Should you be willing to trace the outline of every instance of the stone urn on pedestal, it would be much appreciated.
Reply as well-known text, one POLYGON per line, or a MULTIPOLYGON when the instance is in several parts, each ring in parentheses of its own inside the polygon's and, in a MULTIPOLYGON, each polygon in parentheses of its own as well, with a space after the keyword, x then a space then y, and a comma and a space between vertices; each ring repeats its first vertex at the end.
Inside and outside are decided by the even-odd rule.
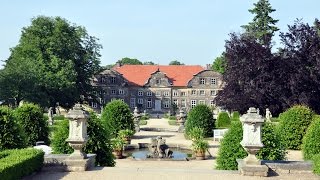
POLYGON ((138 108, 136 107, 135 107, 133 116, 134 118, 134 122, 135 132, 139 132, 140 130, 140 124, 139 126, 141 115, 139 112, 138 108))
POLYGON ((242 122, 243 128, 243 138, 241 142, 240 143, 247 152, 248 156, 241 162, 240 169, 241 174, 246 175, 267 176, 268 168, 267 166, 263 165, 261 165, 261 161, 256 157, 256 153, 264 146, 261 141, 261 132, 262 124, 264 123, 264 119, 262 117, 258 112, 256 108, 251 107, 247 112, 247 113, 240 117, 240 121, 242 122))

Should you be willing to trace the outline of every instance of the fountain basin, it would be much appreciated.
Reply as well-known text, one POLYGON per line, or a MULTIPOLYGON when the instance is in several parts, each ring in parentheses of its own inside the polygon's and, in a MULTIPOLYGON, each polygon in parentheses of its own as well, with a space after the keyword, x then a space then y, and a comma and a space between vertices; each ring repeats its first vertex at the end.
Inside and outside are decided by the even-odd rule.
POLYGON ((171 151, 173 151, 172 158, 147 158, 147 155, 151 152, 149 152, 148 148, 143 148, 139 149, 127 150, 126 153, 128 156, 135 160, 148 160, 155 161, 153 160, 169 161, 187 161, 191 159, 192 159, 192 152, 191 150, 176 148, 170 148, 171 151))

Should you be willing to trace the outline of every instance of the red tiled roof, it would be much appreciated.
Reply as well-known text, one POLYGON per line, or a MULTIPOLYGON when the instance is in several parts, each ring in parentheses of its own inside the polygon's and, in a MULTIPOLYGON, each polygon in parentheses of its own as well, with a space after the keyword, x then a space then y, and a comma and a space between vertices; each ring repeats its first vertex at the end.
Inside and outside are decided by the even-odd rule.
POLYGON ((121 74, 122 74, 124 78, 128 80, 130 83, 135 84, 141 86, 145 85, 145 84, 151 76, 152 73, 156 72, 159 68, 160 72, 161 72, 165 73, 168 78, 172 80, 173 84, 173 86, 187 86, 187 83, 192 79, 194 75, 205 69, 201 66, 197 65, 125 65, 118 67, 116 67, 112 68, 121 74))

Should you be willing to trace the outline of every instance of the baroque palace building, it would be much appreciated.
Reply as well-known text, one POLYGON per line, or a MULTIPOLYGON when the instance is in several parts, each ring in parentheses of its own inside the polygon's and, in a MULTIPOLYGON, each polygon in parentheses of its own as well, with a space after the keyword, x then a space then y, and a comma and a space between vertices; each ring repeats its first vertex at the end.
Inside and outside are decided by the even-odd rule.
POLYGON ((187 111, 198 104, 206 104, 213 107, 215 104, 214 99, 218 91, 222 89, 223 85, 222 76, 221 74, 210 69, 197 65, 120 65, 118 64, 110 70, 105 70, 95 76, 92 80, 92 84, 95 88, 94 97, 89 98, 89 103, 93 109, 99 111, 108 102, 118 99, 123 101, 129 105, 132 110, 137 107, 142 111, 146 110, 149 113, 165 113, 170 111, 171 103, 176 104, 178 109, 183 109, 187 111))

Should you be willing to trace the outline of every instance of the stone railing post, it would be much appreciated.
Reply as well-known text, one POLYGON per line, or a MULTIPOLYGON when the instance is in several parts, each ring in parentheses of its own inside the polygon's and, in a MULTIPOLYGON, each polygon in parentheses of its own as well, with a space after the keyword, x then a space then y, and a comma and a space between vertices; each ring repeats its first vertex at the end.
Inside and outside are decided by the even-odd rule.
POLYGON ((65 117, 69 119, 69 136, 66 141, 68 142, 70 146, 74 149, 74 151, 70 156, 70 158, 74 158, 79 159, 79 158, 84 159, 86 158, 86 154, 84 153, 82 149, 85 145, 88 139, 87 130, 87 121, 89 117, 89 116, 88 112, 84 110, 80 104, 76 104, 70 112, 65 117))

